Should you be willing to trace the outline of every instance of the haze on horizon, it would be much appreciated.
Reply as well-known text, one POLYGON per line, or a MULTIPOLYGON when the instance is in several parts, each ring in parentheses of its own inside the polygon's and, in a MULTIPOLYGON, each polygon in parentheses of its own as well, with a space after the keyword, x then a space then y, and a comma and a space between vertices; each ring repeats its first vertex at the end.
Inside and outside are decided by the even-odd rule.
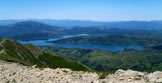
POLYGON ((162 0, 0 0, 0 20, 9 19, 28 19, 32 18, 41 19, 58 19, 85 20, 105 21, 119 21, 138 20, 162 20, 162 5, 161 7, 162 0))

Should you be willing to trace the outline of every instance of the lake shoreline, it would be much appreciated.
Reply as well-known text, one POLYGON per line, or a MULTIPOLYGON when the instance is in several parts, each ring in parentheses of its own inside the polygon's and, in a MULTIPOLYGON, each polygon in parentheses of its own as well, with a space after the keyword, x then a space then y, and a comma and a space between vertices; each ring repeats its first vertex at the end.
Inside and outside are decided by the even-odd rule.
POLYGON ((26 44, 31 43, 37 46, 56 46, 66 48, 74 48, 89 49, 97 49, 101 50, 116 51, 123 51, 125 49, 130 49, 141 50, 145 49, 141 46, 137 45, 102 45, 88 44, 71 44, 61 43, 63 44, 59 43, 51 43, 51 41, 53 41, 69 38, 79 36, 89 36, 89 34, 81 34, 77 35, 66 35, 60 38, 51 38, 47 40, 39 40, 25 41, 17 41, 23 44, 26 44))

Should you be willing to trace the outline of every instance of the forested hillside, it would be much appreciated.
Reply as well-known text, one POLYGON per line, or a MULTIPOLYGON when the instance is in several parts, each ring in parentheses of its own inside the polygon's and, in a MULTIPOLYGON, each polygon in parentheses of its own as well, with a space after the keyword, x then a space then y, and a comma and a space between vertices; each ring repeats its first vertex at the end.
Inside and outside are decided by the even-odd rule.
POLYGON ((62 56, 74 61, 81 61, 82 63, 87 65, 93 69, 101 71, 115 71, 119 69, 125 69, 125 70, 129 69, 141 71, 145 71, 149 72, 156 71, 162 71, 162 46, 158 46, 148 47, 143 50, 138 51, 136 50, 130 49, 126 49, 123 51, 116 52, 112 52, 105 50, 86 49, 76 49, 64 48, 49 46, 45 47, 42 47, 42 48, 55 53, 59 56, 62 56))
POLYGON ((86 36, 74 37, 66 39, 56 40, 58 41, 53 41, 53 43, 68 43, 83 44, 88 44, 103 45, 139 45, 144 46, 153 45, 157 45, 162 44, 162 35, 154 34, 112 34, 108 35, 98 35, 86 36))

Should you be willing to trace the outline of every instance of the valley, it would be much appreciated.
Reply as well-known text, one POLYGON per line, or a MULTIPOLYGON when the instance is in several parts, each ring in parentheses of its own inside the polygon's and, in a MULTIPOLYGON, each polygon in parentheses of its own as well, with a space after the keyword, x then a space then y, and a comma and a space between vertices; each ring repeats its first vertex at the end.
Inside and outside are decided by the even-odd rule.
POLYGON ((159 30, 145 29, 138 30, 140 29, 127 29, 115 28, 91 27, 77 27, 69 28, 57 26, 53 26, 37 22, 29 21, 26 22, 22 22, 1 27, 0 35, 4 37, 0 37, 1 42, 0 45, 0 60, 10 62, 14 62, 22 64, 26 66, 31 66, 36 65, 37 68, 49 68, 53 69, 60 68, 68 68, 74 71, 81 71, 97 73, 99 76, 99 78, 104 78, 108 75, 115 72, 120 69, 127 70, 131 69, 132 70, 144 72, 149 72, 162 71, 162 32, 159 30), (27 29, 30 27, 32 29, 27 29))
POLYGON ((80 49, 72 48, 74 49, 68 48, 64 48, 52 46, 50 46, 40 47, 50 52, 54 52, 55 53, 59 56, 65 57, 71 60, 75 61, 79 61, 93 69, 100 71, 109 71, 114 72, 118 69, 125 69, 125 70, 129 69, 141 71, 145 71, 150 72, 154 71, 161 70, 162 65, 162 53, 161 49, 162 47, 161 45, 159 46, 148 47, 143 50, 140 50, 126 49, 122 51, 116 51, 116 52, 104 50, 90 49, 80 49))
MULTIPOLYGON (((129 32, 127 32, 120 30, 114 28, 114 31, 109 31, 112 33, 106 32, 113 29, 92 28, 88 27, 89 28, 81 28, 83 27, 77 28, 75 27, 71 29, 67 28, 57 27, 57 28, 50 25, 45 24, 37 22, 29 21, 25 22, 22 22, 14 24, 8 26, 11 27, 22 28, 20 31, 28 30, 28 27, 32 27, 33 32, 32 31, 24 33, 28 35, 37 31, 39 33, 47 33, 50 35, 43 36, 48 39, 43 39, 39 37, 35 36, 31 36, 29 39, 21 33, 17 32, 17 34, 19 34, 23 37, 18 39, 12 36, 11 38, 18 41, 20 43, 29 46, 32 44, 38 46, 44 50, 57 56, 66 58, 72 61, 78 62, 77 61, 81 62, 81 64, 84 64, 92 69, 99 71, 103 71, 114 72, 119 69, 131 69, 141 71, 145 71, 150 72, 158 70, 161 70, 161 50, 157 50, 161 48, 162 35, 160 33, 156 34, 154 34, 151 32, 141 33, 137 33, 135 34, 128 31, 129 32), (51 34, 57 35, 60 37, 50 37, 51 34), (69 34, 69 30, 70 32, 72 34, 69 34), (157 49, 152 49, 154 48, 159 48, 157 49), (153 61, 156 60, 157 62, 153 61), (39 30, 36 29, 39 28, 39 30), (132 63, 134 64, 129 64, 132 63)), ((46 59, 45 61, 50 65, 48 66, 53 68, 53 64, 50 63, 56 63, 50 58, 55 58, 47 55, 49 55, 50 54, 46 53, 45 52, 46 57, 42 58, 37 56, 38 60, 39 61, 46 59)), ((7 28, 5 28, 10 30, 10 33, 14 32, 14 29, 7 28)), ((19 60, 18 61, 29 64, 29 63, 19 60)), ((44 66, 46 65, 42 65, 40 66, 44 66)), ((32 48, 33 46, 29 47, 32 48)), ((41 64, 43 63, 38 62, 41 64)), ((14 35, 17 37, 15 34, 14 35)))

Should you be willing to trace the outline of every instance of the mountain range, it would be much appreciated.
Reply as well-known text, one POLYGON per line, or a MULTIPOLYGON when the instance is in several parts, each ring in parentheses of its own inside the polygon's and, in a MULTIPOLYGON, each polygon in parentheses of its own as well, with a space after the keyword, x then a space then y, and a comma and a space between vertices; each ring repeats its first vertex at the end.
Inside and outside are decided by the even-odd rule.
POLYGON ((25 21, 34 21, 43 23, 56 26, 60 26, 69 28, 70 27, 80 26, 83 27, 97 26, 101 26, 109 28, 111 27, 122 28, 132 28, 145 29, 143 28, 151 29, 149 28, 153 29, 162 28, 162 20, 158 20, 146 21, 119 21, 107 22, 97 21, 81 20, 61 20, 45 19, 22 19, 20 20, 0 20, 0 25, 6 25, 15 23, 25 21))
POLYGON ((61 32, 62 28, 62 27, 47 25, 47 24, 31 21, 26 21, 24 22, 20 22, 12 24, 1 26, 0 27, 0 35, 4 37, 15 39, 21 39, 25 38, 26 40, 31 39, 38 39, 36 38, 42 39, 46 38, 50 36, 50 37, 54 37, 58 35, 56 34, 62 34, 58 32, 61 32))
POLYGON ((64 35, 81 34, 95 34, 93 35, 100 34, 161 34, 162 32, 162 21, 140 21, 116 22, 106 22, 88 21, 74 21, 64 20, 63 23, 62 20, 56 21, 58 20, 52 21, 54 20, 37 20, 31 21, 13 20, 6 20, 2 21, 1 19, 0 24, 4 24, 2 25, 0 25, 0 36, 6 37, 9 38, 16 40, 26 40, 24 41, 33 40, 47 39, 51 38, 60 37, 64 35), (67 27, 69 26, 64 26, 67 25, 71 26, 71 28, 67 27), (57 24, 52 24, 52 23, 56 23, 57 24), (62 22, 63 24, 61 24, 62 22))

